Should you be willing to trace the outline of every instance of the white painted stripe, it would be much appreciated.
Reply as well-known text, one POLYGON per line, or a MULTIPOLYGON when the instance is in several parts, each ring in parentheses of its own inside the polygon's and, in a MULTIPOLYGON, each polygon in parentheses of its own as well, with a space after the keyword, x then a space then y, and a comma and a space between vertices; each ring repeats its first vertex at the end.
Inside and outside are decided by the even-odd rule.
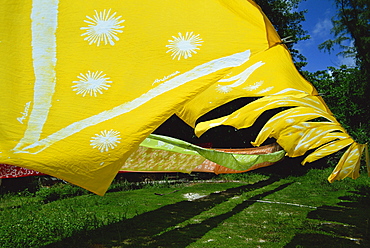
POLYGON ((54 143, 70 136, 86 128, 116 117, 129 112, 150 101, 150 100, 176 88, 189 82, 210 74, 223 69, 239 66, 248 61, 250 52, 248 50, 244 52, 238 53, 225 57, 213 60, 204 64, 200 65, 189 71, 173 78, 165 82, 143 94, 139 97, 131 101, 118 106, 109 110, 104 111, 96 115, 74 123, 50 135, 44 139, 36 142, 16 152, 24 152, 29 153, 28 149, 37 148, 39 149, 32 153, 37 153, 48 147, 54 143))
POLYGON ((233 84, 229 85, 228 86, 232 88, 237 87, 243 84, 249 77, 254 71, 260 67, 265 64, 261 61, 258 62, 252 65, 245 70, 241 73, 237 75, 230 78, 224 79, 219 80, 219 82, 230 82, 236 80, 233 84))
POLYGON ((286 94, 288 92, 293 92, 297 93, 296 92, 305 94, 309 94, 308 93, 297 89, 291 88, 287 88, 285 89, 280 91, 276 93, 270 95, 275 95, 286 94))
POLYGON ((43 127, 47 119, 48 113, 51 106, 52 98, 55 90, 56 80, 55 65, 56 67, 56 34, 58 15, 58 0, 33 0, 32 6, 31 19, 32 41, 32 52, 34 72, 35 77, 33 106, 28 123, 28 126, 24 136, 15 149, 25 143, 29 144, 38 141, 42 132, 43 127))

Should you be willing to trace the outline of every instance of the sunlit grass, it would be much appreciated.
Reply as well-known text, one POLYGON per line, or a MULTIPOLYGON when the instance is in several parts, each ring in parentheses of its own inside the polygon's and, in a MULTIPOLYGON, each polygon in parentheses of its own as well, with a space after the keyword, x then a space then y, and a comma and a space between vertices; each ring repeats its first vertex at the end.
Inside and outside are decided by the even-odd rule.
POLYGON ((356 180, 348 179, 330 184, 326 179, 331 169, 311 170, 304 176, 280 177, 250 173, 220 176, 211 182, 198 183, 194 182, 172 184, 165 180, 161 183, 150 182, 140 185, 123 181, 113 186, 111 192, 102 197, 87 193, 77 196, 72 196, 82 192, 68 186, 57 186, 53 189, 44 188, 42 193, 15 193, 3 195, 0 200, 0 218, 2 222, 0 229, 0 247, 38 247, 49 244, 54 247, 142 247, 316 247, 319 243, 323 247, 353 247, 368 245, 370 215, 368 208, 370 204, 369 195, 370 182, 368 178, 363 176, 356 180), (58 192, 58 198, 51 201, 44 201, 49 197, 49 193, 58 192))

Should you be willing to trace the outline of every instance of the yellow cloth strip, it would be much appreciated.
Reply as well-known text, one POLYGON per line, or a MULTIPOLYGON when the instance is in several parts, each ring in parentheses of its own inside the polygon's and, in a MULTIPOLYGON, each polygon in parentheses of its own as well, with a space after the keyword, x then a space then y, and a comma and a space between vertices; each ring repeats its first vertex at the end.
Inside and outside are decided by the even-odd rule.
POLYGON ((364 151, 366 145, 360 144, 354 142, 347 150, 343 155, 338 164, 328 179, 329 182, 333 182, 335 180, 339 180, 343 179, 347 177, 350 177, 354 179, 358 178, 359 174, 359 169, 362 152, 364 151))

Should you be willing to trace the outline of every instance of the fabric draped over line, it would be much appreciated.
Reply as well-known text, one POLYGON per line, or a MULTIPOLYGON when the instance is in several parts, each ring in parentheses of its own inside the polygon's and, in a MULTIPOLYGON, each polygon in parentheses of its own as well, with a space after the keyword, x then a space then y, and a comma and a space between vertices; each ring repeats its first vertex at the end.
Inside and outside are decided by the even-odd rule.
MULTIPOLYGON (((266 110, 282 107, 293 107, 276 115, 267 122, 253 144, 259 147, 267 137, 274 137, 289 156, 300 156, 312 149, 316 149, 303 162, 311 162, 345 147, 350 146, 328 180, 341 179, 348 176, 356 179, 358 175, 360 157, 367 146, 356 143, 339 124, 313 86, 302 77, 295 68, 287 49, 266 17, 253 1, 238 0, 228 1, 224 0, 134 1, 99 1, 43 0, 28 0, 21 3, 6 0, 0 7, 0 52, 2 56, 0 71, 0 109, 2 116, 0 123, 0 163, 18 166, 54 176, 85 188, 102 196, 119 170, 130 164, 125 162, 140 145, 155 137, 157 144, 155 148, 139 148, 144 149, 158 149, 162 145, 173 145, 169 152, 180 153, 188 150, 231 169, 246 170, 252 166, 251 157, 238 155, 196 147, 171 138, 151 136, 145 140, 156 128, 174 113, 194 128, 197 136, 218 125, 229 125, 239 128, 249 127, 266 110), (198 118, 216 107, 241 97, 262 97, 229 115, 195 125, 198 118), (325 118, 327 122, 312 122, 319 117, 325 118)), ((140 165, 140 171, 151 171, 150 163, 140 165)), ((194 164, 184 164, 186 172, 195 168, 194 164)), ((173 166, 167 166, 166 170, 173 171, 173 166)))
POLYGON ((126 161, 120 171, 135 171, 166 172, 164 171, 189 173, 193 171, 212 172, 217 174, 226 173, 238 173, 272 164, 280 160, 284 157, 285 153, 278 145, 271 145, 253 152, 251 149, 206 149, 178 139, 159 135, 152 134, 142 142, 138 150, 133 153, 126 161), (224 166, 220 167, 221 163, 224 166), (210 167, 206 168, 207 164, 210 167))
MULTIPOLYGON (((276 143, 258 148, 236 149, 214 149, 218 156, 209 150, 177 139, 158 135, 149 135, 129 157, 121 168, 119 172, 180 172, 184 173, 199 172, 209 172, 217 174, 232 173, 239 173, 271 165, 284 157, 285 151, 276 143), (227 168, 216 163, 228 164, 227 168)), ((10 165, 0 164, 0 179, 5 178, 12 178, 41 175, 46 175, 36 171, 10 165)))

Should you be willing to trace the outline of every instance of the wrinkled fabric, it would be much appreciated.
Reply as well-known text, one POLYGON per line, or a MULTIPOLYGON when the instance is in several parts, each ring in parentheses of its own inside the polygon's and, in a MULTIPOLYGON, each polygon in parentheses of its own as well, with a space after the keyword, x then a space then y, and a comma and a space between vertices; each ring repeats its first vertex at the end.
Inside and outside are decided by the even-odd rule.
POLYGON ((257 54, 280 41, 275 31, 266 22, 266 18, 255 4, 249 1, 186 0, 180 1, 114 1, 28 0, 20 2, 3 1, 0 7, 0 51, 2 55, 0 74, 1 79, 0 106, 2 117, 0 128, 0 162, 35 170, 58 177, 99 194, 103 194, 118 171, 128 157, 149 134, 185 103, 257 54))
MULTIPOLYGON (((302 103, 293 106, 306 106, 306 99, 330 116, 331 114, 313 86, 296 71, 289 54, 270 22, 253 1, 235 0, 209 0, 117 1, 26 0, 21 2, 6 0, 0 5, 0 52, 2 56, 0 71, 0 109, 2 116, 0 123, 0 163, 23 167, 54 176, 85 188, 102 196, 116 174, 143 140, 175 112, 188 124, 194 126, 198 117, 224 103, 240 97, 253 96, 279 96, 272 105, 286 95, 302 103)), ((279 144, 295 156, 295 148, 286 146, 285 138, 278 135, 279 144)), ((243 126, 246 112, 232 117, 237 120, 235 126, 243 126)), ((202 151, 201 155, 218 157, 218 152, 202 151)), ((283 125, 276 133, 285 134, 286 129, 295 127, 283 125)), ((291 141, 298 145, 300 136, 293 136, 291 141)), ((334 132, 347 135, 341 128, 337 127, 334 132)), ((219 125, 218 120, 203 130, 219 125)), ((350 157, 358 161, 361 152, 350 157)), ((316 140, 309 145, 316 146, 320 141, 316 140)), ((327 135, 322 137, 328 137, 333 131, 326 130, 327 135)), ((352 166, 350 170, 357 170, 357 166, 352 166)), ((264 112, 267 108, 262 108, 257 111, 264 112)), ((297 152, 302 154, 308 149, 297 152)), ((233 163, 226 161, 226 166, 233 163)))
MULTIPOLYGON (((125 164, 121 167, 121 171, 130 171, 143 172, 150 171, 152 172, 157 171, 162 172, 166 171, 190 173, 197 168, 197 171, 205 171, 201 165, 207 160, 212 162, 217 165, 223 165, 229 173, 233 173, 247 171, 253 168, 257 168, 256 165, 262 164, 261 166, 267 163, 270 165, 282 159, 285 155, 285 151, 272 145, 265 149, 270 152, 263 152, 263 149, 257 149, 253 153, 252 149, 206 149, 178 139, 159 135, 152 134, 143 141, 138 149, 126 160, 125 164)), ((212 170, 217 174, 222 169, 212 170)))
MULTIPOLYGON (((177 172, 190 173, 194 171, 199 172, 211 172, 216 174, 227 173, 239 173, 273 164, 284 157, 285 151, 276 143, 259 148, 235 149, 206 149, 183 141, 178 139, 157 135, 149 135, 129 157, 121 168, 119 172, 177 172), (217 161, 218 163, 227 164, 230 168, 219 165, 211 160, 217 161), (230 169, 232 168, 237 168, 240 170, 230 169)), ((45 175, 39 172, 11 165, 4 164, 0 164, 0 179, 5 178, 15 178, 28 176, 45 175)))

